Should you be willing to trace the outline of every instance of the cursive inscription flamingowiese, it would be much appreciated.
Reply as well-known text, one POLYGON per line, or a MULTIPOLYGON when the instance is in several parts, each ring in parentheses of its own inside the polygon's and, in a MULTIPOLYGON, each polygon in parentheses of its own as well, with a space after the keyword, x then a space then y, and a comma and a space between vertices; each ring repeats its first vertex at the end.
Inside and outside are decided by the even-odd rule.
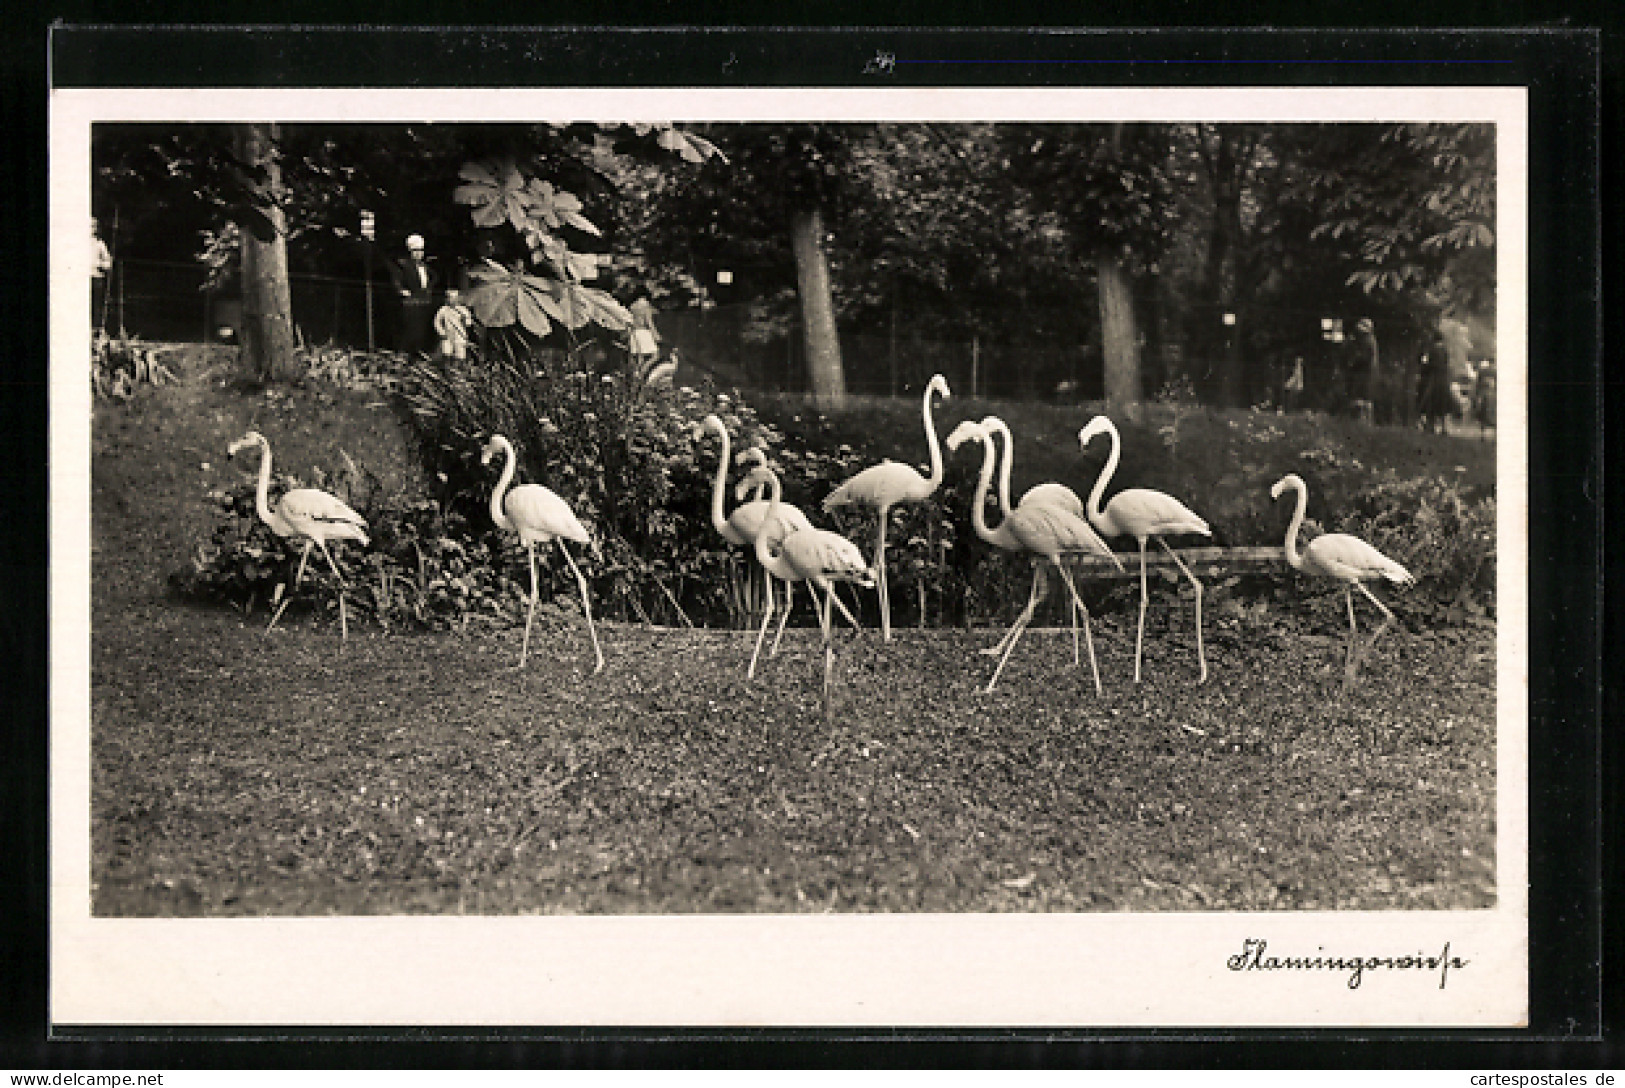
POLYGON ((1439 988, 1444 989, 1451 969, 1462 969, 1472 961, 1450 954, 1450 943, 1446 942, 1438 955, 1426 955, 1420 952, 1413 955, 1366 956, 1326 955, 1322 945, 1314 956, 1279 956, 1266 954, 1268 943, 1266 939, 1246 938, 1240 952, 1228 958, 1227 967, 1233 971, 1309 971, 1320 970, 1349 972, 1347 986, 1351 989, 1358 989, 1365 972, 1381 970, 1422 970, 1439 972, 1439 988))

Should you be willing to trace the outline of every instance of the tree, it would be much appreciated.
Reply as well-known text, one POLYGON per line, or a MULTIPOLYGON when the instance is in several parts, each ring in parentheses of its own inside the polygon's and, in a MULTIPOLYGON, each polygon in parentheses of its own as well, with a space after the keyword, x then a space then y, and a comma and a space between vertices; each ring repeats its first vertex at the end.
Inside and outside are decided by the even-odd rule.
MULTIPOLYGON (((1415 350, 1407 354, 1400 386, 1400 418, 1409 421, 1415 414, 1414 352, 1450 333, 1448 323, 1493 313, 1495 286, 1495 135, 1493 126, 1478 124, 1409 124, 1399 125, 1328 126, 1302 147, 1303 171, 1291 198, 1317 209, 1320 219, 1311 236, 1331 248, 1347 266, 1346 283, 1402 326, 1415 350)), ((1375 404, 1385 383, 1381 358, 1374 350, 1367 380, 1368 397, 1375 404)))
POLYGON ((1164 126, 1109 124, 1021 125, 1005 128, 1011 181, 1018 179, 1035 228, 1095 270, 1107 399, 1114 408, 1129 408, 1143 398, 1138 322, 1134 305, 1133 276, 1152 267, 1170 240, 1174 224, 1172 190, 1167 169, 1168 139, 1164 126))
MULTIPOLYGON (((522 245, 527 258, 504 264, 488 257, 470 268, 469 304, 484 326, 500 329, 518 326, 534 337, 545 338, 556 325, 571 333, 591 323, 619 332, 631 325, 631 314, 606 290, 586 286, 585 281, 598 278, 603 265, 597 254, 572 249, 571 234, 601 239, 603 231, 585 215, 582 199, 539 174, 558 162, 536 153, 524 164, 508 155, 462 164, 453 200, 469 206, 474 226, 485 230, 507 228, 522 245)), ((634 143, 623 140, 618 145, 624 152, 642 138, 695 164, 721 155, 710 141, 665 123, 621 126, 630 131, 634 143)), ((567 132, 596 147, 599 134, 578 126, 553 126, 555 136, 567 132)), ((603 175, 590 170, 593 181, 608 185, 603 175)))
POLYGON ((763 330, 788 320, 784 304, 793 301, 802 331, 809 389, 822 404, 837 404, 846 397, 846 379, 836 325, 841 270, 831 267, 829 231, 840 225, 851 185, 853 146, 871 126, 799 124, 795 125, 715 125, 703 131, 725 153, 662 194, 660 214, 647 228, 648 255, 655 263, 688 267, 742 267, 751 269, 751 282, 738 293, 764 310, 763 330))
POLYGON ((1247 233, 1243 223, 1243 206, 1260 168, 1263 126, 1249 124, 1223 125, 1202 124, 1195 127, 1193 143, 1207 182, 1212 203, 1203 288, 1212 308, 1199 311, 1197 341, 1208 357, 1219 361, 1218 395, 1221 403, 1234 407, 1244 406, 1248 398, 1242 332, 1250 323, 1253 279, 1248 270, 1247 233))
POLYGON ((300 376, 295 350, 286 240, 285 191, 277 158, 278 125, 266 123, 244 123, 233 126, 233 150, 245 176, 244 199, 237 207, 238 226, 242 228, 241 271, 243 307, 242 348, 244 359, 262 381, 287 381, 300 376))

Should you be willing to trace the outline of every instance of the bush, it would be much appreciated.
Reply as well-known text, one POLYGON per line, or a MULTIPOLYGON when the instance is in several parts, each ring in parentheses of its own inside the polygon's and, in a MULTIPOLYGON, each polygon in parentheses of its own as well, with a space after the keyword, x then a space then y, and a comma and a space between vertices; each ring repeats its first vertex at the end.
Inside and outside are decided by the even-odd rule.
POLYGON ((373 390, 386 393, 396 393, 402 390, 409 362, 405 353, 386 351, 371 353, 330 345, 298 347, 297 351, 301 367, 308 378, 352 390, 373 390))
POLYGON ((122 337, 114 339, 99 331, 93 337, 91 365, 92 390, 96 397, 128 401, 140 384, 160 385, 177 380, 175 376, 161 361, 162 349, 133 338, 122 337))
MULTIPOLYGON (((493 433, 508 436, 519 460, 515 481, 542 483, 560 495, 594 537, 594 547, 581 566, 607 612, 628 618, 708 623, 739 622, 754 600, 743 588, 755 560, 722 539, 710 524, 711 495, 720 446, 701 426, 706 415, 716 413, 729 430, 735 454, 752 445, 765 448, 781 474, 786 502, 804 505, 826 493, 862 460, 850 447, 827 454, 782 449, 783 436, 734 395, 649 382, 619 352, 524 350, 509 344, 462 361, 436 360, 417 364, 409 373, 406 399, 418 452, 444 506, 463 512, 472 523, 489 522, 488 502, 498 469, 480 464, 480 450, 493 433)), ((738 479, 738 468, 730 466, 729 485, 738 479)))
MULTIPOLYGON (((481 618, 505 624, 520 616, 529 587, 522 552, 517 566, 511 560, 518 545, 489 530, 474 530, 458 513, 447 513, 431 500, 384 494, 376 476, 347 460, 337 472, 317 472, 314 484, 341 497, 367 520, 371 544, 365 551, 352 543, 329 547, 345 579, 345 600, 358 616, 370 616, 383 628, 460 629, 481 618), (522 582, 501 572, 521 571, 522 582)), ((304 542, 279 538, 256 516, 254 480, 211 494, 221 518, 209 541, 197 547, 190 569, 171 577, 171 584, 183 597, 228 605, 248 613, 276 601, 279 587, 286 592, 304 542)), ((325 612, 336 612, 336 588, 325 559, 314 550, 301 583, 300 601, 325 612)), ((270 487, 273 506, 282 493, 308 484, 289 474, 276 474, 270 487)))
POLYGON ((1417 578, 1417 585, 1406 593, 1402 603, 1405 610, 1448 622, 1459 622, 1469 616, 1493 616, 1495 601, 1496 508, 1494 497, 1471 501, 1455 482, 1435 477, 1405 479, 1388 472, 1358 496, 1340 528, 1363 539, 1405 567, 1417 578))

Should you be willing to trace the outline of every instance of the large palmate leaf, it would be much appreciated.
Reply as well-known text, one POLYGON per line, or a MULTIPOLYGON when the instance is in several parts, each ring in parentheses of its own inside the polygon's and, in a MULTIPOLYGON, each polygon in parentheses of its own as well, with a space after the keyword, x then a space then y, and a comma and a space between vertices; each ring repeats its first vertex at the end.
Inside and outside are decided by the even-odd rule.
POLYGON ((532 179, 525 188, 525 197, 528 203, 530 217, 546 227, 555 230, 567 224, 593 236, 601 236, 601 230, 581 214, 582 203, 573 193, 553 188, 551 183, 541 179, 532 179))
POLYGON ((518 324, 536 336, 544 336, 553 328, 549 317, 562 322, 565 312, 555 297, 556 283, 527 273, 520 268, 510 268, 488 261, 471 268, 467 301, 478 320, 488 328, 503 328, 518 324))
POLYGON ((521 230, 529 220, 532 197, 527 188, 526 179, 511 160, 469 162, 460 168, 459 175, 465 183, 457 187, 453 194, 454 200, 471 206, 473 220, 476 226, 489 228, 507 224, 521 230))
POLYGON ((631 313, 607 292, 600 289, 567 282, 555 284, 562 313, 560 320, 569 328, 576 329, 588 324, 595 324, 615 332, 623 331, 632 325, 631 313))
POLYGON ((646 137, 652 132, 659 148, 678 154, 684 161, 697 164, 714 157, 725 163, 729 160, 714 143, 696 134, 677 128, 670 123, 634 123, 629 126, 637 137, 646 137))

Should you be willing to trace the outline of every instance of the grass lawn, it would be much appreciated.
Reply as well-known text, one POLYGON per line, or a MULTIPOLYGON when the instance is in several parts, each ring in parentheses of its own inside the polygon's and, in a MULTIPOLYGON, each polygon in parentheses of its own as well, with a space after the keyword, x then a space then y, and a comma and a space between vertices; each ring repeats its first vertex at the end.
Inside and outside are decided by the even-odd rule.
POLYGON ((366 395, 310 389, 270 397, 235 386, 229 367, 192 358, 177 386, 143 390, 130 405, 98 404, 93 430, 92 880, 97 915, 819 911, 1023 911, 1489 907, 1495 900, 1495 670, 1493 629, 1390 630, 1350 698, 1337 698, 1341 645, 1335 633, 1260 630, 1209 620, 1209 684, 1196 688, 1189 598, 1154 589, 1144 685, 1132 685, 1133 612, 1095 624, 1105 694, 1098 698, 1063 634, 1033 632, 1015 652, 995 694, 980 694, 994 661, 973 651, 996 640, 995 630, 899 630, 895 643, 841 629, 832 713, 820 708, 821 657, 813 630, 793 629, 753 685, 744 681, 749 634, 604 624, 605 672, 591 676, 591 648, 580 625, 539 629, 521 673, 517 630, 390 636, 359 627, 341 650, 335 628, 304 613, 266 638, 263 616, 192 608, 167 596, 164 581, 212 524, 202 496, 244 471, 224 462, 225 445, 253 425, 270 435, 280 463, 295 472, 331 462, 339 445, 373 469, 394 465, 408 485, 404 445, 388 413, 366 395))

